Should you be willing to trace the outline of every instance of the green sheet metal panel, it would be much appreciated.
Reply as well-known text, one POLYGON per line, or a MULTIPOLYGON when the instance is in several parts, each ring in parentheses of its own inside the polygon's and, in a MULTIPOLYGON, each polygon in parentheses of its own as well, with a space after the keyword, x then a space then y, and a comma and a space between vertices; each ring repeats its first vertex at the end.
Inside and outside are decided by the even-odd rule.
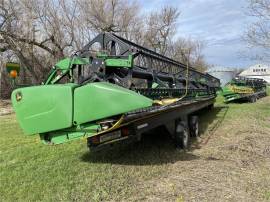
POLYGON ((73 127, 66 129, 55 131, 49 132, 44 134, 40 134, 40 137, 43 143, 46 144, 59 144, 71 141, 72 140, 79 139, 83 138, 90 137, 96 134, 99 129, 100 131, 100 125, 91 123, 93 124, 88 124, 86 127, 82 128, 80 127, 82 126, 74 127, 73 127))
POLYGON ((228 86, 224 86, 222 89, 222 95, 224 96, 228 95, 235 94, 228 86))
POLYGON ((132 67, 132 61, 127 59, 109 59, 111 58, 107 59, 105 60, 106 66, 107 67, 118 67, 116 68, 121 67, 132 67))
POLYGON ((74 94, 74 123, 79 124, 88 122, 120 114, 137 109, 152 106, 152 100, 127 89, 118 86, 110 83, 104 82, 96 82, 79 87, 75 89, 74 94))
POLYGON ((66 128, 72 126, 72 108, 73 102, 72 95, 75 84, 70 84, 68 85, 46 85, 23 88, 17 89, 13 91, 12 96, 12 101, 15 112, 20 125, 24 132, 29 135, 32 134, 41 133, 66 128))
POLYGON ((89 59, 87 58, 73 57, 75 58, 66 58, 61 60, 54 65, 59 69, 65 70, 69 69, 70 65, 73 64, 89 64, 89 59))

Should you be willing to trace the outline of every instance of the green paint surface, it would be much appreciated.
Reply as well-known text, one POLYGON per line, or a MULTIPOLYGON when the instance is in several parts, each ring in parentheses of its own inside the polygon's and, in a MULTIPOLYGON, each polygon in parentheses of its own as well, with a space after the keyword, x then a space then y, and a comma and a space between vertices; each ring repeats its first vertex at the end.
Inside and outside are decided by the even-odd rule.
POLYGON ((25 134, 30 135, 40 133, 42 140, 44 133, 50 136, 51 143, 57 144, 80 138, 86 136, 90 136, 96 133, 98 126, 94 124, 86 126, 78 125, 78 127, 74 126, 74 125, 86 123, 90 123, 96 120, 120 114, 137 109, 150 106, 152 105, 152 100, 127 89, 118 86, 110 83, 102 82, 98 82, 80 86, 71 83, 63 85, 43 85, 17 89, 12 92, 12 102, 19 123, 25 134), (18 95, 22 97, 19 101, 18 99, 18 95))
POLYGON ((98 82, 89 84, 76 88, 74 92, 74 121, 78 124, 84 123, 116 115, 120 114, 137 109, 152 106, 152 100, 132 91, 107 82, 98 82))
POLYGON ((132 61, 124 59, 106 59, 105 62, 107 67, 131 67, 132 61))
POLYGON ((221 93, 224 97, 225 98, 224 101, 225 103, 241 98, 240 94, 235 93, 227 86, 229 85, 225 86, 222 88, 222 92, 221 93))
POLYGON ((128 57, 123 57, 125 58, 121 57, 109 56, 106 54, 99 53, 98 52, 97 57, 102 59, 105 60, 106 67, 123 67, 132 68, 133 64, 133 57, 132 55, 128 55, 128 57))
POLYGON ((70 128, 57 131, 47 132, 49 133, 40 134, 40 138, 44 144, 60 144, 74 140, 89 137, 96 135, 97 131, 101 130, 100 129, 100 125, 93 123, 89 123, 91 124, 86 124, 86 126, 85 127, 79 126, 78 127, 74 126, 70 128))
POLYGON ((67 85, 48 85, 36 86, 24 88, 17 89, 13 91, 12 96, 12 103, 18 120, 20 125, 25 133, 29 135, 32 134, 41 133, 66 128, 72 126, 72 110, 73 100, 72 98, 73 88, 77 85, 71 84, 67 85), (19 101, 16 100, 16 95, 21 94, 21 100, 19 101))
POLYGON ((55 65, 58 69, 65 70, 69 69, 70 65, 73 64, 83 65, 84 64, 89 64, 89 59, 85 58, 73 57, 75 58, 66 58, 62 60, 61 60, 57 63, 55 65))

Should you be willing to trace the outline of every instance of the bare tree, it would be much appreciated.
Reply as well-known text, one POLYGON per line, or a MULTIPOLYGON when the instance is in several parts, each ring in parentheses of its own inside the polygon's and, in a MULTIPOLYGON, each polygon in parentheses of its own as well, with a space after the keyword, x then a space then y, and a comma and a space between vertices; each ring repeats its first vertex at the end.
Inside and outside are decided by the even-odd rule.
POLYGON ((205 72, 208 68, 209 65, 206 62, 205 58, 203 54, 203 50, 206 44, 201 41, 195 41, 197 40, 193 41, 193 46, 192 61, 191 63, 193 67, 197 69, 198 71, 205 72))
POLYGON ((175 32, 176 21, 180 15, 180 13, 177 8, 167 6, 167 7, 162 8, 160 11, 156 11, 151 13, 146 21, 146 27, 145 42, 146 46, 147 46, 164 55, 167 53, 168 45, 175 32))
MULTIPOLYGON (((168 56, 172 56, 181 61, 185 61, 184 55, 180 50, 177 43, 172 40, 175 34, 176 28, 176 23, 180 13, 176 8, 170 7, 165 7, 158 11, 151 12, 150 14, 142 14, 137 0, 130 1, 126 0, 0 0, 0 56, 4 62, 8 58, 20 62, 23 71, 19 78, 25 82, 40 83, 46 76, 53 64, 60 59, 71 54, 75 50, 79 49, 93 38, 93 36, 102 31, 113 32, 136 43, 146 46, 168 56)), ((193 56, 199 48, 195 49, 189 44, 185 44, 185 50, 188 46, 192 51, 192 57, 187 57, 193 61, 193 56)), ((201 55, 196 58, 197 63, 204 61, 201 55)), ((5 80, 0 75, 1 81, 5 80)), ((3 71, 3 65, 0 70, 3 71)))
POLYGON ((82 16, 86 23, 88 27, 92 29, 95 32, 108 32, 123 33, 127 34, 133 30, 131 29, 137 20, 139 7, 137 1, 117 0, 78 0, 78 3, 82 12, 82 16))
POLYGON ((2 52, 10 50, 16 55, 35 83, 39 82, 44 76, 52 64, 72 51, 74 47, 81 47, 81 42, 76 34, 80 33, 78 29, 80 24, 78 19, 77 8, 76 4, 72 1, 68 2, 63 0, 54 1, 36 0, 24 0, 20 1, 16 0, 2 0, 0 6, 0 15, 2 19, 0 30, 0 43, 2 52))
POLYGON ((21 0, 2 0, 0 7, 0 16, 2 20, 0 24, 0 42, 2 52, 6 50, 12 50, 18 57, 27 69, 28 72, 33 76, 36 81, 38 77, 32 67, 39 66, 46 69, 43 64, 49 65, 38 60, 44 56, 51 58, 50 63, 53 63, 66 55, 68 55, 75 49, 81 48, 83 44, 87 43, 92 37, 95 32, 102 31, 108 31, 117 32, 128 37, 128 33, 134 32, 131 27, 136 27, 138 24, 136 4, 125 0, 96 0, 86 1, 80 0, 76 1, 54 0, 21 0))
POLYGON ((206 71, 208 66, 205 60, 204 55, 202 54, 204 46, 203 42, 198 41, 179 37, 176 41, 173 41, 169 44, 168 49, 168 56, 179 62, 186 64, 188 63, 198 70, 202 72, 206 71))
POLYGON ((103 0, 99 1, 95 0, 87 1, 82 6, 83 0, 0 0, 0 56, 4 57, 7 52, 15 56, 15 61, 19 61, 23 67, 22 70, 25 70, 25 74, 21 74, 20 79, 24 80, 28 78, 27 82, 40 83, 48 73, 52 65, 61 58, 71 54, 75 50, 79 49, 90 40, 99 31, 113 31, 127 38, 140 38, 135 33, 133 29, 140 28, 139 24, 141 20, 138 15, 138 7, 137 3, 124 0, 113 0, 107 1, 103 0), (88 10, 90 8, 93 10, 88 10))
POLYGON ((264 48, 265 49, 269 49, 270 47, 270 0, 249 0, 248 15, 253 16, 256 21, 250 25, 244 36, 244 38, 248 43, 250 45, 254 47, 264 48))

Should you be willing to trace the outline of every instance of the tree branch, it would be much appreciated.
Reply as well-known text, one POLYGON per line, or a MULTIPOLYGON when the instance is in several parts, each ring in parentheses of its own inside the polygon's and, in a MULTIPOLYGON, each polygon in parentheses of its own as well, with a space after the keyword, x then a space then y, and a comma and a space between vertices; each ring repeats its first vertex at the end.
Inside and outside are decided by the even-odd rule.
POLYGON ((46 40, 41 42, 37 42, 33 40, 25 38, 20 37, 14 34, 8 33, 4 31, 0 31, 0 35, 1 34, 8 37, 12 38, 14 40, 25 43, 37 46, 45 50, 51 54, 51 55, 55 55, 55 51, 52 50, 48 47, 44 45, 45 42, 51 39, 46 39, 46 40))

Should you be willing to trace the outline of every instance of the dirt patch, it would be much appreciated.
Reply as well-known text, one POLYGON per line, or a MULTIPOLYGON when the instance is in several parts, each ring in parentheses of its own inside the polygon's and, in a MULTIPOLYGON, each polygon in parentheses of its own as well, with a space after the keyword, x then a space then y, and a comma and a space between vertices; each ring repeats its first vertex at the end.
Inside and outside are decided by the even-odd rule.
MULTIPOLYGON (((168 172, 158 178, 139 183, 136 196, 133 200, 138 201, 211 201, 270 201, 270 144, 270 128, 266 127, 263 128, 261 124, 266 124, 258 122, 260 117, 256 116, 256 111, 247 110, 243 108, 245 110, 235 115, 231 114, 217 127, 215 125, 215 130, 207 130, 200 140, 195 148, 193 148, 184 155, 193 155, 197 157, 192 160, 183 162, 177 161, 168 167, 168 172)), ((268 103, 270 103, 270 98, 265 98, 268 103)))
POLYGON ((9 100, 0 100, 0 116, 1 116, 13 113, 12 104, 11 106, 11 101, 9 100))

